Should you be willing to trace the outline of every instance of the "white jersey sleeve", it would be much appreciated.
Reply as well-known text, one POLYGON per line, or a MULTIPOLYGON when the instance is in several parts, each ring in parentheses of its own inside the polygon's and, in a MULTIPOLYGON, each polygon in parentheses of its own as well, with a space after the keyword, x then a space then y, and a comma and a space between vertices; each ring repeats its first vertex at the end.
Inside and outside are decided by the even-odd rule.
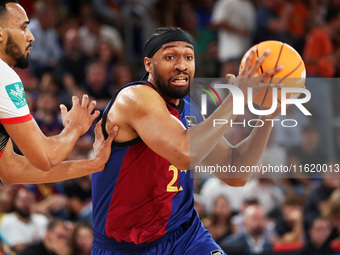
POLYGON ((13 69, 0 59, 0 72, 1 76, 0 81, 0 124, 8 124, 19 123, 28 121, 32 119, 27 103, 23 86, 20 78, 13 69))

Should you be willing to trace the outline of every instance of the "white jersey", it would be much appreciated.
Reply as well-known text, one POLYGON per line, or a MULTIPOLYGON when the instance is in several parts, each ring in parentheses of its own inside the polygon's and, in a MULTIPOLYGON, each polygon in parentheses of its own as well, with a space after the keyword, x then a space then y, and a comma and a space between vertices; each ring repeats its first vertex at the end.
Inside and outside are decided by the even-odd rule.
POLYGON ((3 216, 0 225, 0 235, 3 239, 5 243, 6 243, 10 246, 14 246, 20 244, 30 244, 41 241, 44 238, 48 221, 45 215, 39 214, 32 214, 28 223, 25 223, 18 219, 17 215, 14 213, 8 213, 3 216))
POLYGON ((9 136, 3 126, 3 124, 12 124, 25 122, 31 120, 32 118, 26 101, 24 89, 20 78, 12 68, 8 66, 5 62, 0 59, 0 124, 0 158, 7 143, 9 138, 9 136))

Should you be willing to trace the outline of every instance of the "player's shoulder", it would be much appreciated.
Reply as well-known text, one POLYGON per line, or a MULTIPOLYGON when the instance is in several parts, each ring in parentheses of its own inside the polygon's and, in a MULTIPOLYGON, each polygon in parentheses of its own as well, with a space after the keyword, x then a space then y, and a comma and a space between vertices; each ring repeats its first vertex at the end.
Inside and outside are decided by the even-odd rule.
POLYGON ((158 102, 164 102, 164 101, 158 92, 154 89, 144 84, 134 84, 136 85, 128 86, 126 87, 119 92, 116 99, 117 103, 123 103, 129 105, 129 106, 134 105, 140 106, 141 105, 147 105, 151 103, 154 104, 158 102))
POLYGON ((0 58, 0 70, 3 71, 7 71, 11 73, 15 71, 6 63, 2 60, 0 58))
POLYGON ((6 63, 2 60, 0 58, 0 72, 1 74, 0 85, 8 85, 13 83, 20 82, 20 79, 16 72, 6 63))

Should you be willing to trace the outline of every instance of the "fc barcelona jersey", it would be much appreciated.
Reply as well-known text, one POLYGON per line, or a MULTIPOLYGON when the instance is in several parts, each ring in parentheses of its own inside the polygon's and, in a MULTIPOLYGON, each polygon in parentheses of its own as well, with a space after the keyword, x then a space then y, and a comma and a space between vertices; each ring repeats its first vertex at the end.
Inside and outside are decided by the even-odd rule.
MULTIPOLYGON (((122 143, 113 143, 110 158, 103 171, 93 174, 92 179, 93 225, 95 234, 107 238, 111 238, 120 243, 130 243, 139 244, 154 241, 179 228, 182 224, 190 221, 194 214, 193 180, 190 176, 190 171, 178 169, 167 160, 154 152, 139 138, 130 141, 122 143)), ((180 106, 176 106, 166 102, 169 112, 180 120, 186 128, 203 120, 198 108, 188 96, 181 100, 180 106)), ((119 91, 118 91, 104 111, 103 118, 103 129, 105 131, 106 117, 119 91)), ((150 83, 143 81, 138 81, 127 85, 123 87, 143 84, 152 87, 150 83)))

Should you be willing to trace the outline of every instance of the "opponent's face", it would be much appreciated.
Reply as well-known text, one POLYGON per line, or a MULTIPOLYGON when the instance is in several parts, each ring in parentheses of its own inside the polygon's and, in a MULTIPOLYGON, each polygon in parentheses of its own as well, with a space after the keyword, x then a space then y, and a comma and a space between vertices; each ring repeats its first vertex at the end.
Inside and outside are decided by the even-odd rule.
POLYGON ((22 68, 29 66, 28 56, 32 47, 31 43, 34 41, 34 37, 30 31, 27 27, 29 21, 25 11, 20 5, 13 3, 6 4, 8 12, 8 16, 1 26, 1 43, 4 43, 6 46, 1 48, 1 53, 4 57, 6 62, 11 66, 22 68))
POLYGON ((166 43, 157 51, 151 59, 145 57, 145 62, 146 70, 150 73, 149 77, 149 81, 153 83, 162 96, 170 102, 175 103, 181 98, 185 97, 189 92, 191 79, 194 75, 195 70, 194 51, 193 47, 191 44, 181 41, 166 43))

